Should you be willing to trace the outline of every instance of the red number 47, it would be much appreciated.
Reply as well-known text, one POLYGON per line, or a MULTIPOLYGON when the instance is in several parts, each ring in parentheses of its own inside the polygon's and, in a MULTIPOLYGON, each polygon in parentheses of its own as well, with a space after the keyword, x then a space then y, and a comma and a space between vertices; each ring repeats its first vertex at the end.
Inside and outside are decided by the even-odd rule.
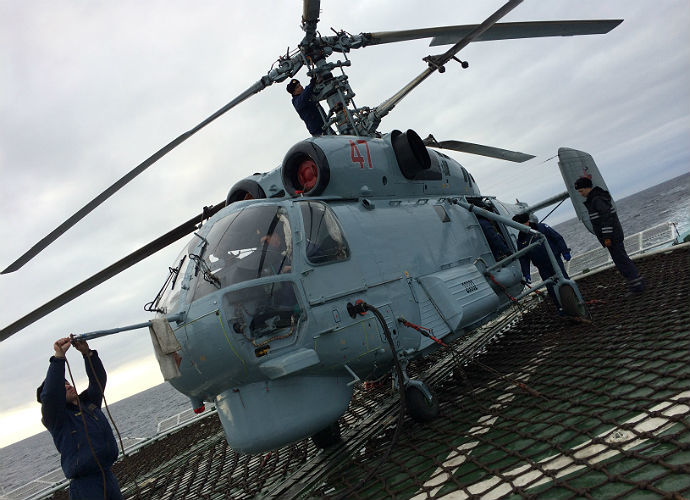
POLYGON ((358 163, 361 169, 364 169, 365 161, 368 165, 368 168, 373 169, 373 165, 371 159, 368 144, 366 140, 357 140, 356 142, 350 139, 351 154, 351 158, 353 163, 358 163), (366 153, 366 159, 361 153, 357 145, 361 145, 362 143, 365 147, 366 153))

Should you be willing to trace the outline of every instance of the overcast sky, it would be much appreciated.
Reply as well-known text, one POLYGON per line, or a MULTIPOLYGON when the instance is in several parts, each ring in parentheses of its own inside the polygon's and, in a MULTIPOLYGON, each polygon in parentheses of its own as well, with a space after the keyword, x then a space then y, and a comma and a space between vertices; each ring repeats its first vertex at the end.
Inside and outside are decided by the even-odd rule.
MULTIPOLYGON (((274 61, 301 40, 301 2, 211 1, 84 2, 0 0, 0 269, 6 266, 98 193, 173 138, 197 124, 266 74, 274 61)), ((420 135, 482 143, 531 153, 538 157, 521 165, 456 153, 451 154, 474 174, 483 192, 511 202, 517 199, 534 203, 564 190, 554 156, 561 145, 581 149, 593 154, 614 196, 620 198, 690 170, 690 3, 686 0, 526 1, 502 21, 621 18, 625 21, 608 35, 474 43, 460 53, 471 66, 465 70, 451 62, 444 74, 435 74, 396 107, 382 123, 380 131, 415 129, 420 135)), ((15 274, 0 276, 0 325, 6 325, 214 203, 224 200, 229 188, 242 177, 276 167, 291 145, 307 136, 282 84, 278 83, 244 103, 157 163, 15 274)), ((43 429, 33 391, 44 378, 54 339, 66 335, 148 321, 142 306, 156 295, 182 245, 178 244, 143 262, 0 344, 0 447, 43 429)), ((499 1, 457 2, 378 1, 324 2, 319 30, 331 35, 331 27, 354 33, 481 22, 503 4, 499 1)), ((359 106, 377 106, 425 68, 422 57, 442 52, 422 40, 362 49, 350 54, 353 66, 347 71, 359 106)), ((106 395, 111 403, 162 381, 145 330, 91 341, 101 354, 110 376, 106 395)), ((84 383, 82 361, 73 352, 69 358, 81 389, 84 383)), ((549 219, 552 224, 574 215, 566 206, 549 219)))

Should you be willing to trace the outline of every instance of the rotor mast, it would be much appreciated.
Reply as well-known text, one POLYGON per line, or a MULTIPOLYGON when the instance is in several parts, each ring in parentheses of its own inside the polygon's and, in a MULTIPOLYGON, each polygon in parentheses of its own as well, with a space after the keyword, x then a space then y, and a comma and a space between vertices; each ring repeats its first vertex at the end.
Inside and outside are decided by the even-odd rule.
MULTIPOLYGON (((330 109, 325 119, 325 128, 335 127, 340 135, 374 136, 381 121, 397 104, 435 71, 445 72, 444 65, 456 56, 458 52, 474 40, 482 35, 502 18, 520 4, 524 0, 510 0, 443 54, 424 58, 429 67, 390 98, 374 109, 355 107, 353 99, 355 94, 343 69, 351 64, 346 55, 351 49, 363 47, 375 43, 372 34, 363 34, 352 36, 340 31, 334 36, 322 37, 316 33, 320 2, 316 0, 304 0, 302 27, 306 34, 299 46, 303 61, 309 68, 308 75, 314 80, 314 95, 318 101, 326 101, 330 109), (327 58, 334 52, 341 52, 345 57, 345 61, 327 62, 327 58), (335 77, 331 71, 340 67, 342 74, 335 77)), ((461 63, 465 68, 466 63, 461 63)))

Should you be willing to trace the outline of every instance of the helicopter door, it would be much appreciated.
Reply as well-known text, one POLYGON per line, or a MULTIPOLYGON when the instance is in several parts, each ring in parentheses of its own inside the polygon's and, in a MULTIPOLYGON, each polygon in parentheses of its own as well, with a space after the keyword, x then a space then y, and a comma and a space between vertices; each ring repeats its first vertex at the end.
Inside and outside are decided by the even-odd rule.
POLYGON ((314 304, 321 303, 331 299, 360 291, 366 289, 366 284, 356 263, 350 257, 350 250, 340 225, 333 212, 325 203, 316 201, 298 202, 302 216, 304 226, 306 263, 311 269, 304 274, 302 279, 309 303, 314 304))
MULTIPOLYGON (((484 235, 490 250, 497 262, 509 255, 515 252, 515 248, 504 224, 491 220, 480 215, 476 214, 477 221, 484 235)), ((484 201, 480 198, 468 198, 469 202, 474 204, 483 209, 496 213, 500 213, 496 206, 489 200, 484 201)))

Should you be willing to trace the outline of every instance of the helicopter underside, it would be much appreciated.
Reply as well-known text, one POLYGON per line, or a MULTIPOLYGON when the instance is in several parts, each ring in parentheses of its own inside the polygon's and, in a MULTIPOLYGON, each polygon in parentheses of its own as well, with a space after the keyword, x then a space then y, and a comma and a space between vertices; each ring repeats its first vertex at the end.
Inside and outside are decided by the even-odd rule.
POLYGON ((256 453, 278 448, 288 442, 296 441, 310 436, 322 430, 334 422, 345 412, 352 397, 353 387, 347 383, 353 380, 349 377, 306 375, 299 375, 279 379, 262 381, 227 390, 218 395, 216 399, 216 407, 229 444, 235 450, 246 453, 256 453))

